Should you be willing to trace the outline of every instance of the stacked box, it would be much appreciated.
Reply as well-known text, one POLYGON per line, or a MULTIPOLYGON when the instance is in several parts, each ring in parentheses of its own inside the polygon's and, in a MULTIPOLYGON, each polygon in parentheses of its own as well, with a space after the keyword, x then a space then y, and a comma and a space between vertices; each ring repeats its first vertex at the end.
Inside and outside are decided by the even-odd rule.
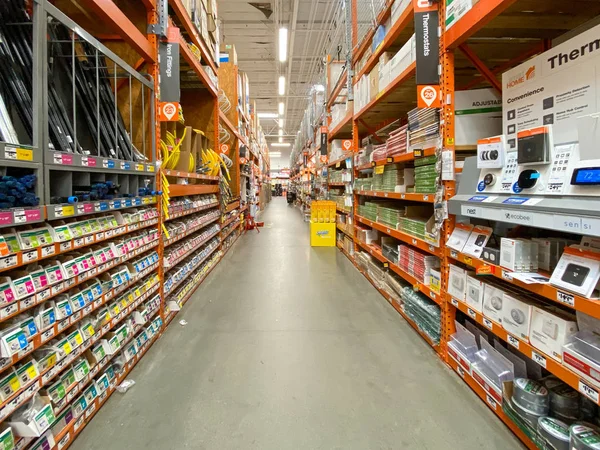
POLYGON ((415 248, 405 245, 399 245, 399 251, 398 266, 403 270, 413 276, 420 282, 427 286, 429 285, 431 277, 430 277, 432 269, 439 269, 440 265, 440 260, 435 256, 427 254, 415 248))
POLYGON ((405 125, 391 132, 388 139, 386 143, 387 151, 387 156, 392 157, 400 155, 406 153, 407 149, 407 135, 408 125, 405 125))
POLYGON ((405 287, 402 292, 402 298, 404 305, 404 311, 408 316, 417 326, 417 327, 431 339, 435 345, 439 345, 441 330, 441 312, 440 307, 431 300, 420 293, 413 291, 412 287, 405 287))
POLYGON ((369 177, 365 178, 359 178, 355 179, 354 186, 356 190, 364 191, 368 191, 372 190, 373 178, 374 177, 369 177))
POLYGON ((365 202, 365 204, 358 207, 359 211, 359 215, 369 220, 373 221, 377 221, 378 207, 377 203, 371 202, 365 202))
POLYGON ((378 216, 379 222, 394 228, 395 230, 406 213, 405 208, 400 207, 396 207, 380 206, 378 212, 378 216))
POLYGON ((415 160, 415 193, 435 193, 439 183, 439 174, 436 166, 437 162, 437 156, 428 156, 430 157, 419 158, 415 160))
POLYGON ((395 166, 388 166, 383 174, 381 175, 382 179, 382 191, 388 191, 392 192, 395 191, 396 186, 403 185, 404 183, 404 169, 394 165, 395 166))
POLYGON ((438 109, 432 108, 416 108, 408 113, 409 146, 417 146, 439 138, 440 128, 440 119, 438 109))
POLYGON ((403 217, 400 223, 399 229, 404 232, 413 236, 423 239, 425 238, 425 234, 427 219, 420 218, 416 217, 403 217))

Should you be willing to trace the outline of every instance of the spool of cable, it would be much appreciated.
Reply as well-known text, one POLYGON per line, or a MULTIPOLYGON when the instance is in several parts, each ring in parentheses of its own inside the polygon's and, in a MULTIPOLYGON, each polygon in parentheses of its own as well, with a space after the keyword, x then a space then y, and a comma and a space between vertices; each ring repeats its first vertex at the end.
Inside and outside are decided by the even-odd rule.
POLYGON ((537 429, 538 433, 552 449, 559 450, 570 450, 570 433, 568 425, 552 417, 540 417, 538 421, 538 425, 537 429))
POLYGON ((570 445, 572 450, 597 450, 600 446, 600 433, 595 429, 590 426, 582 424, 574 424, 569 428, 570 434, 570 445))

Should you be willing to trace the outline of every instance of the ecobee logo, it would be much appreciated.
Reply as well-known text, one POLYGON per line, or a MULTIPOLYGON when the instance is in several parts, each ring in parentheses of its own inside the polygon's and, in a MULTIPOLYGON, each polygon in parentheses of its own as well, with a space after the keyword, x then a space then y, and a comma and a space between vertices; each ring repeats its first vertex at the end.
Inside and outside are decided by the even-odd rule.
POLYGON ((527 70, 523 70, 516 74, 511 77, 506 86, 507 88, 511 88, 519 85, 531 79, 535 78, 536 72, 535 66, 530 66, 527 70))
POLYGON ((525 222, 530 223, 534 220, 533 219, 530 215, 527 215, 520 213, 505 212, 505 217, 507 220, 525 222))

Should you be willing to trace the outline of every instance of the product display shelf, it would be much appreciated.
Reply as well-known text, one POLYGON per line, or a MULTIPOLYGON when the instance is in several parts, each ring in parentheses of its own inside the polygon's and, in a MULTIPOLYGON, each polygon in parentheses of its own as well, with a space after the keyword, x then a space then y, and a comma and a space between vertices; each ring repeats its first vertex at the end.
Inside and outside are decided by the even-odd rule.
POLYGON ((471 375, 470 373, 463 368, 452 358, 448 358, 448 363, 452 368, 465 382, 474 392, 504 423, 521 441, 529 450, 540 450, 529 438, 504 412, 500 403, 499 403, 483 389, 471 375))
POLYGON ((453 306, 469 316, 472 319, 489 330, 496 336, 526 356, 588 398, 596 404, 600 404, 600 398, 598 390, 590 383, 550 356, 533 347, 528 343, 514 336, 507 332, 499 325, 468 306, 465 302, 457 300, 448 294, 447 299, 453 306))
POLYGON ((345 86, 347 82, 347 73, 345 67, 341 73, 337 81, 335 86, 331 92, 326 105, 326 110, 330 110, 333 105, 336 101, 342 90, 345 86))
POLYGON ((45 206, 38 206, 34 207, 30 207, 3 209, 0 213, 0 217, 2 221, 0 224, 0 229, 17 226, 25 224, 33 224, 43 222, 47 219, 45 206))
POLYGON ((173 184, 169 186, 169 193, 170 197, 176 197, 196 195, 215 193, 219 193, 219 189, 217 185, 207 184, 196 185, 182 184, 173 184))
POLYGON ((340 208, 336 206, 336 210, 338 213, 345 214, 352 214, 352 212, 351 210, 347 210, 340 208))
POLYGON ((176 24, 180 27, 181 31, 186 33, 193 44, 201 51, 203 62, 211 67, 214 72, 217 73, 217 67, 210 55, 208 51, 207 44, 202 37, 197 28, 190 18, 182 0, 168 0, 168 5, 175 13, 174 19, 176 24))
MULTIPOLYGON (((112 239, 119 236, 129 234, 130 232, 140 230, 157 224, 159 219, 153 218, 145 221, 117 226, 103 231, 97 232, 78 238, 73 239, 69 241, 59 242, 45 246, 39 247, 35 249, 22 251, 0 258, 0 273, 9 270, 14 270, 32 263, 54 257, 67 252, 83 248, 112 239)), ((0 311, 0 318, 4 314, 0 311)))
POLYGON ((353 233, 349 231, 346 228, 342 227, 338 222, 337 227, 337 229, 341 231, 349 237, 353 239, 354 239, 353 233))
POLYGON ((0 321, 6 321, 24 312, 45 301, 48 301, 69 290, 90 278, 98 276, 115 267, 120 265, 138 255, 158 246, 158 240, 139 248, 126 257, 117 258, 110 263, 100 264, 95 268, 86 272, 82 275, 78 275, 63 282, 60 282, 39 292, 32 296, 14 303, 0 310, 3 315, 0 321))
MULTIPOLYGON (((219 248, 218 246, 212 250, 204 257, 194 266, 194 270, 197 268, 214 254, 219 248)), ((165 289, 165 296, 172 292, 184 282, 188 278, 182 278, 182 279, 176 282, 172 285, 169 288, 167 292, 165 289)))
MULTIPOLYGON (((490 275, 530 292, 574 310, 583 312, 600 320, 600 299, 590 299, 568 291, 555 287, 550 284, 527 284, 513 277, 512 272, 500 266, 494 265, 480 259, 473 257, 448 249, 448 257, 463 263, 475 269, 477 273, 490 275)), ((549 273, 542 273, 543 276, 550 277, 549 273)))
POLYGON ((225 210, 225 213, 227 213, 237 208, 239 208, 240 204, 240 202, 241 201, 237 200, 233 202, 229 204, 228 204, 225 210))
POLYGON ((141 206, 145 206, 154 204, 158 201, 156 196, 147 196, 145 197, 137 197, 123 198, 112 200, 106 200, 91 202, 82 202, 75 205, 71 204, 49 204, 45 207, 47 220, 58 220, 73 217, 80 217, 97 213, 115 211, 129 209, 141 206))
POLYGON ((428 147, 419 150, 409 151, 405 154, 393 157, 389 157, 385 159, 378 160, 357 166, 356 170, 360 171, 372 169, 377 166, 385 166, 391 164, 405 163, 406 162, 414 161, 416 157, 422 157, 431 156, 435 154, 436 149, 432 147, 428 147))
POLYGON ((236 230, 239 229, 239 226, 241 222, 238 222, 237 225, 232 227, 227 231, 225 233, 222 237, 222 241, 223 240, 229 236, 232 233, 236 230))
POLYGON ((346 183, 342 182, 328 182, 328 185, 334 187, 344 187, 346 183))
POLYGON ((442 253, 441 249, 423 240, 406 233, 397 230, 384 224, 372 221, 358 215, 354 215, 357 221, 388 235, 422 250, 436 256, 441 257, 442 253))
POLYGON ((186 230, 186 232, 182 234, 172 237, 164 241, 164 246, 165 248, 189 236, 195 232, 219 220, 219 217, 215 217, 198 225, 190 229, 186 230))
POLYGON ((162 169, 162 173, 167 176, 175 177, 180 178, 190 178, 208 181, 219 181, 219 176, 211 176, 193 173, 188 173, 186 172, 167 169, 162 169))
POLYGON ((199 243, 195 246, 176 258, 176 260, 168 265, 164 264, 164 272, 167 273, 176 266, 187 257, 196 251, 205 244, 211 239, 221 233, 219 229, 213 233, 205 238, 199 243))
POLYGON ((236 243, 239 239, 241 235, 241 233, 237 235, 233 241, 229 246, 227 249, 226 248, 221 259, 223 259, 223 258, 236 243))
POLYGON ((245 137, 240 134, 238 128, 234 126, 224 113, 220 110, 219 111, 219 118, 234 135, 239 139, 241 143, 247 146, 248 144, 245 137))
MULTIPOLYGON (((203 67, 200 62, 190 48, 188 42, 180 35, 179 42, 181 52, 181 56, 184 61, 189 65, 196 74, 202 83, 206 87, 213 97, 217 97, 218 93, 216 88, 203 67)), ((185 11, 183 12, 187 15, 185 11)))
POLYGON ((403 200, 419 202, 430 203, 434 203, 435 194, 422 194, 406 193, 402 193, 379 191, 358 191, 356 190, 354 191, 357 195, 371 197, 386 198, 398 200, 403 200))
POLYGON ((169 221, 198 212, 217 207, 219 206, 219 202, 216 202, 196 208, 188 210, 183 211, 179 213, 173 215, 169 215, 169 217, 163 219, 163 222, 169 221))
POLYGON ((441 306, 443 305, 443 299, 439 293, 437 293, 408 273, 403 270, 398 266, 384 256, 379 248, 369 245, 357 239, 356 243, 366 251, 383 263, 385 267, 391 268, 395 273, 413 286, 413 290, 419 291, 441 306))
MULTIPOLYGON (((67 328, 77 323, 98 309, 106 304, 118 294, 137 283, 146 276, 156 270, 157 264, 153 268, 149 268, 139 274, 137 278, 126 285, 118 286, 97 299, 91 304, 74 314, 70 317, 37 334, 31 341, 33 344, 32 348, 26 348, 25 351, 15 356, 9 365, 2 366, 2 372, 15 364, 38 349, 44 344, 67 328)), ((54 379, 59 372, 67 364, 65 359, 53 366, 39 373, 38 377, 21 388, 4 401, 0 403, 0 420, 4 419, 26 402, 41 389, 54 379)), ((77 356, 86 350, 101 337, 104 333, 98 335, 99 337, 82 347, 78 347, 77 352, 77 356)), ((158 280, 153 286, 153 292, 158 289, 158 280)))
POLYGON ((340 120, 337 124, 335 124, 328 134, 328 139, 330 143, 333 139, 348 138, 352 136, 352 126, 353 112, 349 111, 344 118, 340 120))
POLYGON ((387 50, 395 45, 401 35, 408 35, 408 37, 413 34, 414 11, 413 2, 410 0, 404 10, 389 30, 386 30, 386 34, 382 42, 377 47, 361 69, 357 73, 354 79, 357 80, 364 75, 371 71, 379 61, 381 55, 387 50))
MULTIPOLYGON (((373 25, 367 32, 360 43, 356 42, 353 46, 357 49, 353 52, 352 59, 352 63, 355 64, 364 54, 370 45, 371 45, 373 36, 374 36, 376 27, 377 27, 385 23, 388 17, 390 17, 392 8, 394 3, 392 0, 387 0, 380 11, 377 14, 376 21, 375 19, 373 25)), ((354 18, 358 15, 353 14, 354 18)), ((353 22, 357 20, 353 18, 353 22)))
POLYGON ((346 167, 347 166, 346 162, 349 158, 351 161, 353 157, 353 153, 349 153, 344 156, 343 157, 328 163, 328 167, 332 168, 333 167, 337 169, 338 168, 346 167))
POLYGON ((234 215, 227 220, 221 224, 221 228, 223 229, 227 227, 228 225, 234 221, 239 218, 239 215, 234 215))
POLYGON ((76 420, 72 422, 54 437, 55 445, 49 448, 52 450, 62 450, 67 448, 74 442, 77 437, 91 421, 99 410, 116 390, 116 387, 122 383, 148 350, 156 341, 161 335, 156 333, 151 339, 144 344, 140 352, 130 361, 125 365, 125 369, 122 375, 118 375, 115 382, 103 393, 95 399, 92 405, 89 405, 85 413, 76 420))

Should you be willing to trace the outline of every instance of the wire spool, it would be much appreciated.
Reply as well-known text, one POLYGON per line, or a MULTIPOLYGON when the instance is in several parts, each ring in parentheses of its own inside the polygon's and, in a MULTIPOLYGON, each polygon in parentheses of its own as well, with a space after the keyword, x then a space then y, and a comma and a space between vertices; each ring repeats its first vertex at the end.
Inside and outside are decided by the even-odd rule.
POLYGON ((537 430, 539 435, 543 438, 545 442, 551 449, 558 450, 570 450, 570 433, 568 425, 561 421, 551 417, 539 417, 537 430))
POLYGON ((595 429, 587 425, 581 424, 575 424, 570 427, 570 446, 572 450, 596 450, 600 449, 600 433, 595 429))

